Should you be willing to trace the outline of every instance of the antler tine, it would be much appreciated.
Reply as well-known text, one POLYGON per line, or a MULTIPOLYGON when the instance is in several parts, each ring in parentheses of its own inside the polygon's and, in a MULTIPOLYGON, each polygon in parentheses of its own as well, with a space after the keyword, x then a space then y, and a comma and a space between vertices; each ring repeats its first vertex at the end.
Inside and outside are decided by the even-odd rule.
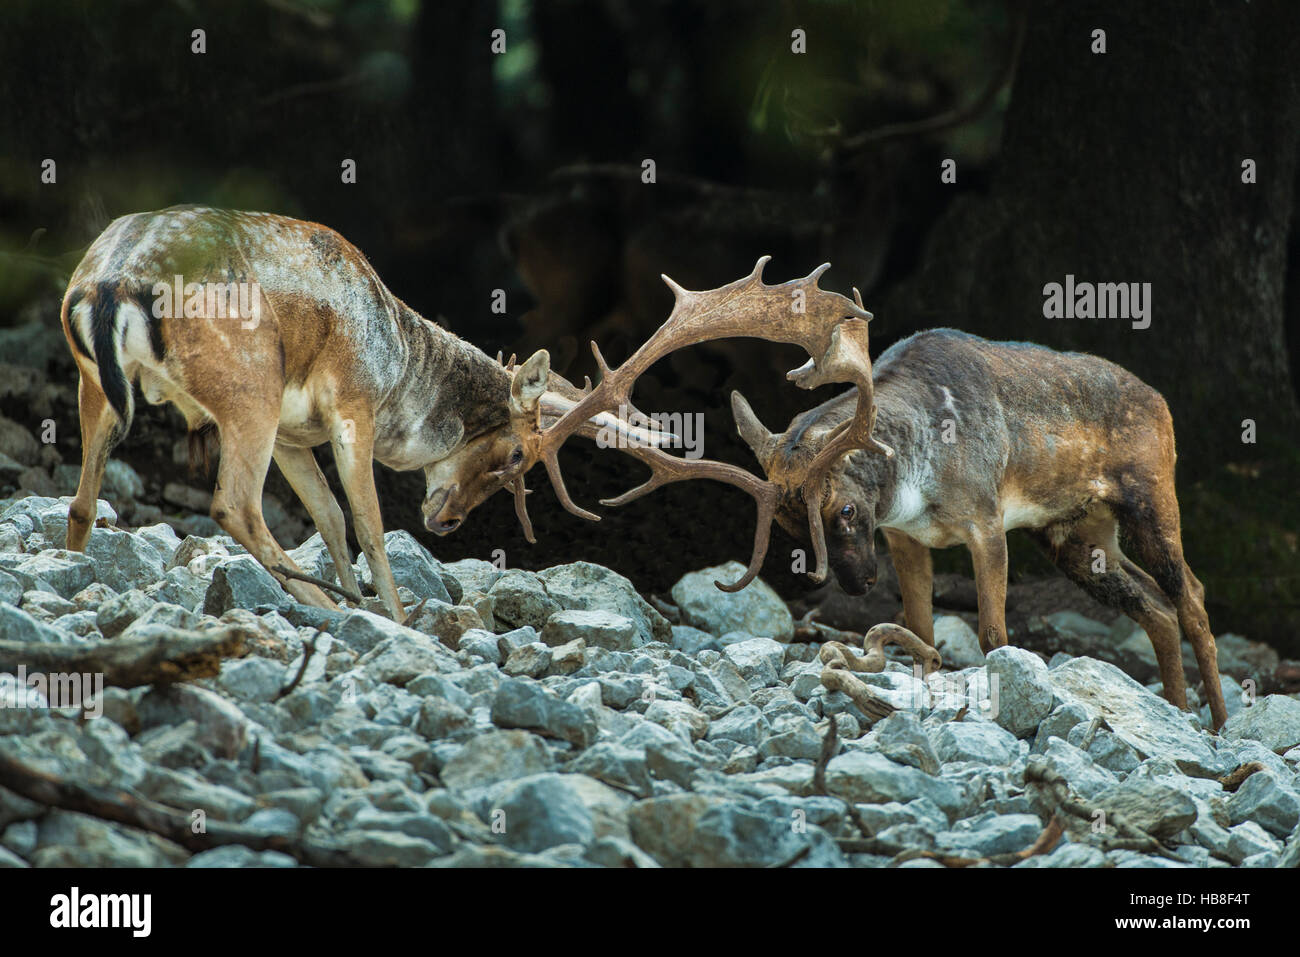
POLYGON ((732 485, 750 494, 757 504, 756 528, 750 563, 741 578, 729 584, 715 580, 716 587, 727 592, 736 592, 747 586, 760 572, 770 542, 770 531, 780 497, 780 487, 734 465, 710 460, 689 460, 670 455, 657 448, 629 447, 626 451, 651 468, 652 475, 646 482, 614 498, 601 500, 602 505, 621 506, 641 498, 659 487, 691 479, 709 479, 732 485))
POLYGON ((526 488, 523 476, 519 476, 511 484, 513 495, 516 515, 522 527, 526 539, 531 545, 536 543, 533 527, 527 509, 526 496, 532 492, 526 488))

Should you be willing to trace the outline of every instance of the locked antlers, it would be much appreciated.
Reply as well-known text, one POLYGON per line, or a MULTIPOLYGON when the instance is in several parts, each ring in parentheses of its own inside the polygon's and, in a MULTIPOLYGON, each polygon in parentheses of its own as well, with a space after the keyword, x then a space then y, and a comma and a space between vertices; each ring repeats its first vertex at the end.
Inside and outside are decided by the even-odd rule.
MULTIPOLYGON (((559 500, 570 513, 594 521, 600 518, 572 502, 556 459, 558 450, 569 437, 584 430, 595 416, 628 407, 634 382, 660 358, 686 346, 724 338, 747 337, 800 345, 811 359, 787 377, 805 390, 837 381, 858 386, 856 416, 839 426, 808 465, 798 484, 805 502, 816 562, 813 579, 823 581, 829 569, 821 511, 830 470, 849 452, 865 448, 887 456, 893 452, 870 436, 875 417, 867 329, 870 317, 855 289, 855 301, 817 287, 817 280, 830 266, 824 263, 806 277, 774 285, 764 284, 761 274, 770 257, 763 256, 749 276, 713 290, 689 291, 663 275, 676 299, 668 320, 623 364, 611 370, 594 341, 591 345, 601 378, 539 437, 538 455, 545 464, 559 500)), ((728 464, 709 460, 690 460, 637 444, 623 450, 649 465, 653 475, 643 484, 601 504, 625 505, 666 484, 699 478, 725 482, 745 491, 755 499, 758 515, 751 560, 743 576, 733 584, 716 583, 723 591, 738 591, 757 576, 764 559, 777 506, 789 489, 728 464)))

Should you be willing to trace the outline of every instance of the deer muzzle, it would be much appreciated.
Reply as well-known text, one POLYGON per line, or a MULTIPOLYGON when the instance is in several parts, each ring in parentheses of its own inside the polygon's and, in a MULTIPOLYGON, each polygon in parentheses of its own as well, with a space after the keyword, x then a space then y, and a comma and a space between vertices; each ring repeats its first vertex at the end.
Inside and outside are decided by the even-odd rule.
POLYGON ((459 484, 454 484, 448 488, 435 491, 425 502, 423 509, 425 527, 430 531, 440 536, 450 533, 458 527, 465 517, 465 510, 461 504, 456 501, 456 494, 459 490, 459 484))

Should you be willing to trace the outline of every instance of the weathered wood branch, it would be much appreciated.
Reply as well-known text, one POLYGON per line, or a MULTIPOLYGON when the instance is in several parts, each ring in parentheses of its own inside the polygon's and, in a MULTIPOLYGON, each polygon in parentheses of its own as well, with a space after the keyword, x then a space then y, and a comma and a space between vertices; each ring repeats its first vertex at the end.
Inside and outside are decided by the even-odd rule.
POLYGON ((102 674, 104 685, 127 688, 153 684, 193 680, 218 675, 223 659, 244 655, 248 630, 236 625, 201 631, 192 631, 158 625, 142 628, 139 634, 114 640, 70 643, 34 642, 0 640, 0 672, 16 672, 21 665, 28 673, 102 674))
POLYGON ((1120 838, 1103 839, 1109 849, 1129 849, 1156 854, 1174 860, 1182 860, 1149 833, 1126 820, 1122 815, 1094 805, 1078 797, 1072 790, 1067 779, 1049 766, 1040 758, 1033 758, 1026 765, 1025 778, 1027 783, 1041 785, 1056 803, 1059 810, 1091 824, 1101 815, 1118 834, 1120 838))
POLYGON ((345 588, 336 583, 299 571, 291 569, 281 563, 270 570, 284 578, 304 582, 325 590, 331 591, 359 605, 362 603, 363 599, 359 592, 355 592, 345 588))

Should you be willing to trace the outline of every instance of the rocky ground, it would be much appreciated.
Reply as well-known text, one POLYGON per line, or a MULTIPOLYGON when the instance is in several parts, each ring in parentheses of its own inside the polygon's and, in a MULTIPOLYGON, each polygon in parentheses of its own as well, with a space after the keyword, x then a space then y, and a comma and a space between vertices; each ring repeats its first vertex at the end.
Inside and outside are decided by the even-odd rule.
MULTIPOLYGON (((86 554, 63 551, 68 500, 32 495, 0 502, 0 649, 21 661, 21 646, 83 648, 218 633, 239 635, 242 655, 215 663, 211 678, 110 688, 80 707, 51 708, 36 686, 0 672, 0 761, 77 785, 83 795, 125 788, 122 800, 172 808, 214 836, 235 825, 244 842, 204 849, 201 836, 183 843, 86 813, 48 807, 0 787, 0 866, 295 866, 303 862, 453 866, 1286 866, 1300 866, 1300 699, 1258 692, 1275 660, 1262 646, 1224 635, 1221 654, 1231 719, 1218 737, 1203 729, 1209 715, 1181 713, 1114 663, 1085 655, 1103 652, 1149 681, 1150 648, 1142 633, 1065 613, 1025 636, 1048 654, 1007 646, 983 659, 971 628, 956 615, 938 618, 937 640, 946 668, 924 678, 902 659, 861 677, 894 712, 880 720, 822 684, 817 643, 797 640, 792 612, 762 581, 733 596, 714 589, 713 579, 738 575, 739 566, 686 574, 666 601, 648 602, 614 571, 581 561, 530 573, 469 559, 442 565, 405 532, 389 532, 387 546, 407 607, 424 605, 406 628, 367 608, 325 612, 298 605, 229 537, 159 523, 127 531, 105 501, 86 554), (1065 832, 1049 853, 1014 858, 1037 841, 1055 813, 1065 832), (1061 810, 1062 799, 1105 811, 1104 827, 1061 810)), ((332 563, 318 535, 291 553, 310 574, 333 579, 332 563)))

